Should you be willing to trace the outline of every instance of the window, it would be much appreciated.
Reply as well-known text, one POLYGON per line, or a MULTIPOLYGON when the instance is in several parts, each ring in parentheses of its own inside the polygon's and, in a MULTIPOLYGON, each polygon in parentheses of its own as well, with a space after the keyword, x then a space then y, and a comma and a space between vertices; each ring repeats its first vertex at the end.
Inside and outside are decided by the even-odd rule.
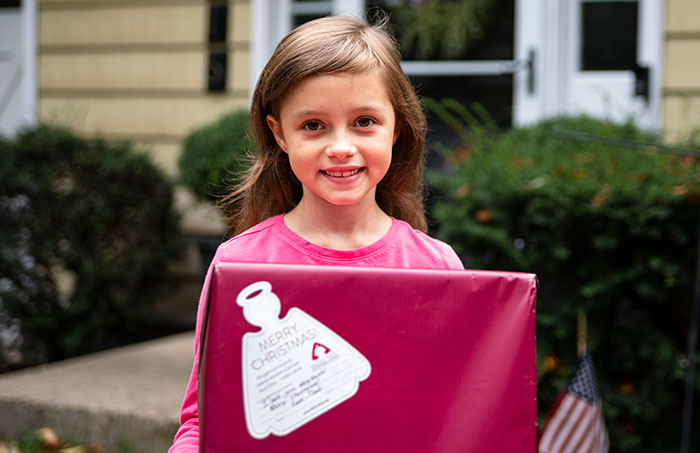
POLYGON ((638 1, 583 1, 582 6, 581 22, 582 38, 580 64, 581 70, 587 71, 606 70, 634 70, 637 63, 638 8, 638 1))

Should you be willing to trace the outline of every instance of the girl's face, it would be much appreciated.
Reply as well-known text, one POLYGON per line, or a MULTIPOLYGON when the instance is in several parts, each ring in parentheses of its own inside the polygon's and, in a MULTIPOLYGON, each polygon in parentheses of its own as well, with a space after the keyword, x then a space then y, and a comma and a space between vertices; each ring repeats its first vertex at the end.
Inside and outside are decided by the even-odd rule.
POLYGON ((267 115, 267 121, 280 147, 288 154, 292 170, 303 186, 303 202, 315 201, 337 206, 365 203, 369 206, 376 206, 375 195, 377 185, 387 172, 391 163, 392 147, 398 137, 394 110, 384 81, 380 74, 373 72, 355 74, 327 74, 308 77, 296 85, 282 100, 277 117, 267 115))

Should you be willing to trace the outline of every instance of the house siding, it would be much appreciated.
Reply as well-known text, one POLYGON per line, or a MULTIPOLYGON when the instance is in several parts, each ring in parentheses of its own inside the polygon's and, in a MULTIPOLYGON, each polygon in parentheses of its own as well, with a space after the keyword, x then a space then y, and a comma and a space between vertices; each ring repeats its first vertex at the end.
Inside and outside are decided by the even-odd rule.
MULTIPOLYGON (((194 128, 209 122, 230 110, 247 107, 249 98, 250 25, 250 4, 248 0, 229 0, 228 35, 224 48, 228 55, 227 90, 219 93, 207 93, 208 57, 208 2, 204 0, 40 0, 38 17, 38 115, 40 119, 66 125, 84 135, 99 135, 109 139, 128 139, 142 146, 169 175, 175 176, 182 139, 194 128)), ((178 203, 184 213, 183 226, 190 233, 221 233, 223 226, 217 214, 202 206, 195 206, 186 191, 178 190, 178 203)))
POLYGON ((663 121, 663 128, 667 137, 672 140, 683 139, 693 130, 700 128, 700 65, 700 3, 696 0, 666 0, 665 58, 662 97, 663 121))

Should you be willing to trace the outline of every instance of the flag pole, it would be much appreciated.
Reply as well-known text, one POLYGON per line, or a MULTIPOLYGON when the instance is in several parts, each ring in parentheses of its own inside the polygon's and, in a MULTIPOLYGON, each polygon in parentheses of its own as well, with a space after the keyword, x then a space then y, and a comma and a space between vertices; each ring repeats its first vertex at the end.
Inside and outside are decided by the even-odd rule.
POLYGON ((579 312, 578 317, 577 339, 578 339, 577 349, 578 357, 581 361, 587 352, 587 318, 585 312, 579 312))
POLYGON ((577 317, 577 333, 579 362, 566 389, 562 393, 551 411, 538 441, 538 452, 582 451, 580 447, 589 446, 584 449, 588 452, 605 453, 609 452, 609 441, 604 419, 601 400, 591 356, 587 352, 587 316, 582 310, 577 317))

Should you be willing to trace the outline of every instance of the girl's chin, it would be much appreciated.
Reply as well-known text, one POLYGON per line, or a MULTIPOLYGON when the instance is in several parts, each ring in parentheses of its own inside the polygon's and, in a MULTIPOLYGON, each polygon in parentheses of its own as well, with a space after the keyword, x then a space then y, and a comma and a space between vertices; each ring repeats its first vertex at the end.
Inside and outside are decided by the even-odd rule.
MULTIPOLYGON (((330 209, 356 208, 362 206, 369 206, 373 207, 376 203, 374 195, 369 193, 363 194, 347 194, 343 195, 337 194, 321 194, 315 193, 311 196, 317 201, 320 201, 322 206, 325 206, 330 209)), ((307 195, 305 195, 307 202, 311 201, 307 195)))

